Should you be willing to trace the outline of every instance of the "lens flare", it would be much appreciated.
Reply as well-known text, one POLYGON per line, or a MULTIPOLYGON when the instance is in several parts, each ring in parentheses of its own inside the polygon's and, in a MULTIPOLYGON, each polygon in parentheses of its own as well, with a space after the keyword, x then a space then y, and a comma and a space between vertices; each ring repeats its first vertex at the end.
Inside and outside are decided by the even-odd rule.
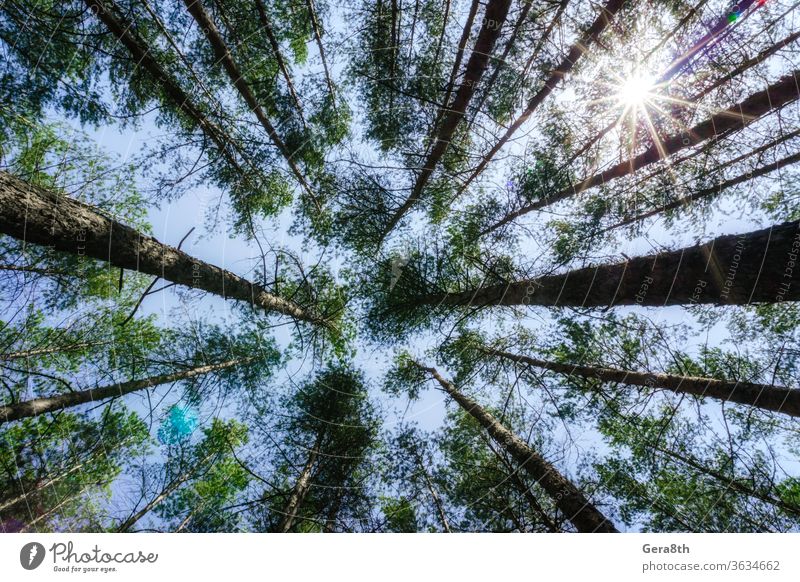
POLYGON ((633 75, 623 82, 618 91, 618 97, 619 101, 628 106, 636 106, 644 103, 650 97, 654 84, 653 79, 645 75, 633 75))

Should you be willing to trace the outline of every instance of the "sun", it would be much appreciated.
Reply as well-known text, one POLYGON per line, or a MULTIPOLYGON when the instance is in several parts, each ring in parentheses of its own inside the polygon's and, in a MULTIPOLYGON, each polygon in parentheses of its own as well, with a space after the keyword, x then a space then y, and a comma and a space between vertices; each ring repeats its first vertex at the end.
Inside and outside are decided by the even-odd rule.
POLYGON ((634 107, 644 104, 651 97, 651 92, 654 87, 654 80, 650 77, 646 75, 634 74, 625 80, 618 88, 617 95, 619 102, 627 106, 634 107))

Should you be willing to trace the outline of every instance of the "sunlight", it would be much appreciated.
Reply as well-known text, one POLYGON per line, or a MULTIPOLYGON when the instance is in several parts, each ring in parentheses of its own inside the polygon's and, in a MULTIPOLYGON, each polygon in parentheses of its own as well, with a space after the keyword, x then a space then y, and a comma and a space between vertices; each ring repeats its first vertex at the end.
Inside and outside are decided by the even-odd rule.
POLYGON ((642 104, 649 98, 654 85, 654 81, 650 76, 635 74, 624 81, 618 89, 617 97, 621 103, 630 106, 637 106, 642 104))

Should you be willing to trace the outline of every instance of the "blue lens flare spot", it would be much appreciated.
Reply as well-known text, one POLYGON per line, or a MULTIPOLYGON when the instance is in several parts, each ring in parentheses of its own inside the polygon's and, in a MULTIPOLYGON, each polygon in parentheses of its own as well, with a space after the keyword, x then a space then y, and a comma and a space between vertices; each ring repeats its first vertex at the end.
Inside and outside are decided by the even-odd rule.
POLYGON ((198 415, 196 411, 189 406, 177 405, 173 405, 169 410, 165 419, 158 430, 158 439, 163 444, 175 444, 183 441, 189 438, 198 425, 198 415))

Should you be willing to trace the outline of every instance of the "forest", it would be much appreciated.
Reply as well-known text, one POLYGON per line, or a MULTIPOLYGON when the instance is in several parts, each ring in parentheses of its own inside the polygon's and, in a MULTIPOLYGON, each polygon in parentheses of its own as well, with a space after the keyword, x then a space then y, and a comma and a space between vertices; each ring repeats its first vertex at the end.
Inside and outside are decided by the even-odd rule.
POLYGON ((776 0, 0 0, 0 532, 439 532, 600 533, 631 532, 800 532, 800 181, 800 1, 776 0))

